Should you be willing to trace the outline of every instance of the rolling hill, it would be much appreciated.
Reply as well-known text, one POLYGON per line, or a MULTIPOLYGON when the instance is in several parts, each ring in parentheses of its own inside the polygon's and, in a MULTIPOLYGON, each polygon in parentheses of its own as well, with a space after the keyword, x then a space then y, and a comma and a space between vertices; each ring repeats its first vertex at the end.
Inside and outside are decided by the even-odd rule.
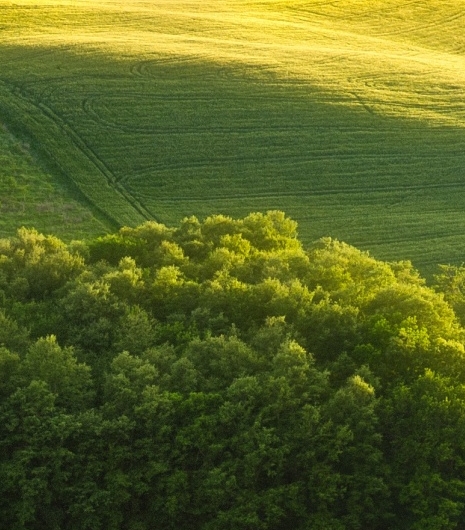
MULTIPOLYGON (((0 122, 8 127, 9 141, 0 142, 0 156, 11 162, 13 156, 28 157, 31 168, 28 184, 29 224, 49 229, 39 205, 44 202, 42 182, 46 182, 62 200, 83 212, 60 226, 60 213, 52 224, 68 236, 98 233, 119 225, 135 225, 151 217, 172 225, 184 216, 217 213, 240 216, 252 211, 283 210, 299 222, 300 237, 306 242, 328 235, 370 251, 381 260, 409 259, 425 273, 437 263, 464 261, 465 210, 465 2, 380 0, 375 7, 368 1, 189 0, 121 1, 0 0, 0 122), (30 144, 30 153, 12 154, 8 143, 30 144)), ((3 208, 6 235, 19 220, 3 208)), ((4 163, 5 182, 12 176, 4 163)), ((8 196, 8 187, 0 199, 3 204, 8 196)))

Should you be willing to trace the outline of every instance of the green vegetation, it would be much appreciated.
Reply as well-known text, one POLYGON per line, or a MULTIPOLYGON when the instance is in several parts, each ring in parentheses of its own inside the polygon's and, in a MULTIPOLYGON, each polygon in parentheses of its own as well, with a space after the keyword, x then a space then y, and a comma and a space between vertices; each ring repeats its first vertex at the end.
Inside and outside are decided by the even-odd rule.
POLYGON ((19 226, 36 226, 45 232, 54 233, 69 240, 73 238, 101 234, 107 230, 106 225, 98 221, 80 201, 73 199, 69 189, 64 188, 41 164, 31 151, 30 145, 15 138, 5 127, 0 125, 0 235, 4 237, 13 234, 19 226))
POLYGON ((0 526, 14 530, 308 530, 451 530, 465 528, 465 269, 462 264, 465 235, 463 180, 465 165, 465 0, 392 0, 323 2, 315 0, 111 0, 0 0, 0 213, 0 300, 0 526), (436 263, 443 263, 429 288, 415 267, 431 277, 436 263))
POLYGON ((90 213, 108 226, 134 226, 150 218, 170 225, 191 213, 202 217, 219 212, 237 217, 256 210, 283 209, 299 221, 301 237, 306 243, 328 234, 370 251, 380 259, 410 259, 426 273, 437 263, 461 263, 465 233, 463 179, 465 164, 465 73, 464 1, 425 0, 412 2, 383 0, 375 5, 365 0, 346 0, 342 2, 223 0, 173 0, 122 2, 20 0, 0 3, 1 33, 0 112, 11 131, 27 141, 55 176, 68 182, 68 188, 90 213))
POLYGON ((153 221, 88 241, 68 243, 23 227, 14 238, 0 240, 0 514, 3 527, 18 530, 150 530, 273 530, 294 529, 451 530, 465 526, 465 331, 458 317, 464 322, 465 274, 463 268, 443 267, 437 277, 437 292, 428 287, 409 262, 384 263, 351 246, 326 238, 305 249, 296 236, 297 224, 278 210, 237 219, 219 215, 200 221, 191 216, 172 229, 153 221))

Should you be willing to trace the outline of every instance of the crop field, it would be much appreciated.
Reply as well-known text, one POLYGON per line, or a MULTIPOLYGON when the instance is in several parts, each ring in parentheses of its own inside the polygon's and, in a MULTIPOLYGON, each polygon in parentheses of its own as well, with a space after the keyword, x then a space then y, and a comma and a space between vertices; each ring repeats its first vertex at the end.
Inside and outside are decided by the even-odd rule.
POLYGON ((89 209, 78 200, 70 196, 69 189, 59 183, 33 156, 30 145, 15 138, 4 125, 0 125, 0 237, 5 237, 14 234, 17 228, 21 226, 38 227, 42 232, 52 233, 58 236, 69 240, 75 238, 85 238, 92 234, 104 233, 107 228, 104 222, 95 217, 89 209))
MULTIPOLYGON (((377 259, 409 259, 425 273, 438 263, 465 262, 465 0, 378 0, 345 0, 329 2, 318 0, 143 0, 139 1, 57 0, 0 0, 0 122, 7 126, 11 139, 0 144, 0 158, 36 156, 47 169, 43 182, 81 213, 75 230, 92 235, 121 224, 134 225, 150 218, 172 225, 188 214, 202 218, 214 212, 236 216, 279 208, 298 221, 300 237, 307 242, 327 235, 369 250, 377 259), (20 150, 12 155, 8 142, 30 145, 32 155, 20 150)), ((44 202, 39 168, 28 185, 32 203, 44 202)), ((42 223, 39 210, 31 208, 31 222, 42 223)), ((16 215, 6 228, 23 219, 16 215)))

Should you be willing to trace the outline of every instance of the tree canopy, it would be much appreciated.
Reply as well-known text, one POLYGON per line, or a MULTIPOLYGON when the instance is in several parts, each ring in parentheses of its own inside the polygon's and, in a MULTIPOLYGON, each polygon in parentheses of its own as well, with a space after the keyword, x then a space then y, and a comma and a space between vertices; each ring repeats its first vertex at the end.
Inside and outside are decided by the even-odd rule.
POLYGON ((278 210, 237 219, 217 214, 202 221, 190 216, 173 229, 152 221, 89 241, 64 242, 23 227, 14 238, 0 240, 0 513, 4 527, 14 530, 151 530, 258 530, 453 529, 465 527, 465 391, 464 267, 441 266, 434 287, 429 287, 409 262, 386 264, 342 242, 324 238, 305 249, 297 237, 297 224, 278 210))

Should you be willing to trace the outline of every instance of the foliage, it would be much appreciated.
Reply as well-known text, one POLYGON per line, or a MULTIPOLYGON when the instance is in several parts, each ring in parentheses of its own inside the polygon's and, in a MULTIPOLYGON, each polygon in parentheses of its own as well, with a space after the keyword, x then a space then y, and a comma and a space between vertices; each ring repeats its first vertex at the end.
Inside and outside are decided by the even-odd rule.
POLYGON ((465 334, 449 303, 461 304, 455 276, 463 272, 443 268, 437 283, 445 288, 444 294, 431 290, 408 263, 385 264, 346 244, 325 238, 305 249, 296 235, 296 224, 279 211, 236 219, 221 215, 184 219, 176 229, 150 222, 89 241, 64 242, 25 228, 0 244, 1 325, 0 342, 0 507, 3 525, 16 530, 73 529, 280 530, 284 528, 359 529, 455 529, 465 525, 465 368, 465 334))

